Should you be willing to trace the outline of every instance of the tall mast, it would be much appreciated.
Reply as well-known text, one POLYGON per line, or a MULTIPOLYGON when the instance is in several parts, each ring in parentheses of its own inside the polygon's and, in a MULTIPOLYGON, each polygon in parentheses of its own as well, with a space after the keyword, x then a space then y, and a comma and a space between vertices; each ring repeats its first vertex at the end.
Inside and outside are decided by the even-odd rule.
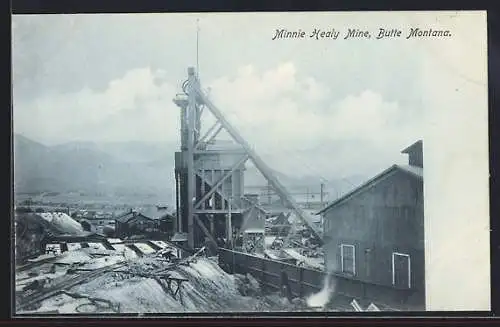
POLYGON ((198 80, 199 78, 199 31, 200 33, 199 24, 199 19, 197 19, 196 30, 196 74, 198 80))

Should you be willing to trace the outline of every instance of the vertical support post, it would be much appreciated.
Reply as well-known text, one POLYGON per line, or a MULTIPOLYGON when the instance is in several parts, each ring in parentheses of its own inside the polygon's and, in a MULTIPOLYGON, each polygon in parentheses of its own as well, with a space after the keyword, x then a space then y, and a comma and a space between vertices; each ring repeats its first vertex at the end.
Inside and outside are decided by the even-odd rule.
MULTIPOLYGON (((223 195, 225 194, 224 189, 224 187, 227 182, 227 180, 220 185, 219 190, 219 194, 223 195)), ((226 210, 226 208, 225 199, 221 197, 221 210, 226 210)), ((226 171, 227 170, 221 170, 221 177, 225 175, 226 171)))
POLYGON ((210 216, 209 214, 210 228, 210 232, 215 239, 215 231, 214 220, 215 218, 213 214, 211 214, 210 216))
POLYGON ((301 297, 305 294, 304 293, 303 274, 304 270, 303 268, 299 267, 299 297, 301 297))
MULTIPOLYGON (((206 176, 205 175, 204 163, 202 160, 202 165, 200 175, 201 173, 202 178, 201 179, 201 196, 203 197, 205 194, 205 180, 206 176)), ((201 209, 205 209, 205 205, 206 201, 204 201, 201 205, 201 209)))
POLYGON ((229 198, 228 215, 227 213, 226 220, 226 239, 230 242, 230 246, 231 248, 233 247, 232 242, 233 239, 232 234, 232 215, 231 210, 232 212, 232 208, 231 201, 232 203, 232 198, 229 198))
POLYGON ((234 251, 231 251, 232 255, 232 268, 231 272, 232 274, 237 273, 236 259, 235 256, 236 255, 234 251))
POLYGON ((194 216, 193 198, 196 194, 195 189, 194 152, 194 127, 196 119, 195 115, 196 113, 196 99, 195 86, 196 80, 194 68, 190 67, 188 70, 188 95, 187 118, 188 122, 187 127, 188 131, 187 144, 187 200, 186 198, 187 206, 188 230, 188 245, 190 248, 194 248, 194 216))
MULTIPOLYGON (((211 201, 211 206, 210 204, 211 209, 216 209, 215 203, 216 198, 215 197, 215 193, 210 197, 211 201)), ((214 185, 216 181, 215 180, 215 171, 213 168, 211 171, 211 176, 212 180, 211 181, 212 185, 214 185)))

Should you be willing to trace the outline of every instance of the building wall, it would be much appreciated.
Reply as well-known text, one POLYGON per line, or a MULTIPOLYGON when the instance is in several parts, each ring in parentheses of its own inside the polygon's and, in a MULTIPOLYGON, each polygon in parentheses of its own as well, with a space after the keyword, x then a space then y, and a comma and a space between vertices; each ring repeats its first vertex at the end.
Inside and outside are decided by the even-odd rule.
POLYGON ((408 157, 409 165, 421 167, 423 167, 423 142, 419 141, 403 151, 403 153, 407 153, 408 157))
POLYGON ((409 153, 409 164, 413 166, 423 167, 423 155, 421 151, 417 151, 409 153))
POLYGON ((411 287, 417 290, 424 290, 424 255, 423 200, 423 181, 400 171, 396 171, 384 180, 341 204, 325 211, 325 262, 327 269, 341 273, 341 251, 340 247, 342 243, 355 246, 355 274, 352 279, 380 285, 392 286, 392 253, 397 252, 410 255, 411 275, 411 287))

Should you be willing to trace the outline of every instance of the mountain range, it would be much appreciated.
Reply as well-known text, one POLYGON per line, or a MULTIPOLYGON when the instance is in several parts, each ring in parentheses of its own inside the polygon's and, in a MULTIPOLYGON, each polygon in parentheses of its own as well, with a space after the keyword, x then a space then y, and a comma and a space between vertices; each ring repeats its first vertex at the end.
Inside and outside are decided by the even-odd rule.
MULTIPOLYGON (((175 192, 174 171, 174 153, 178 148, 177 144, 165 142, 144 142, 140 141, 99 143, 91 142, 73 142, 52 146, 47 146, 19 134, 14 134, 14 185, 16 193, 67 192, 75 192, 95 194, 136 195, 148 195, 160 198, 173 200, 175 192)), ((318 193, 321 178, 317 176, 306 176, 296 177, 273 171, 279 180, 293 192, 310 190, 318 193)), ((333 179, 328 181, 325 192, 341 193, 364 180, 364 176, 352 176, 347 184, 343 181, 333 179)), ((255 186, 266 185, 265 180, 255 168, 250 166, 245 173, 245 184, 255 186)))

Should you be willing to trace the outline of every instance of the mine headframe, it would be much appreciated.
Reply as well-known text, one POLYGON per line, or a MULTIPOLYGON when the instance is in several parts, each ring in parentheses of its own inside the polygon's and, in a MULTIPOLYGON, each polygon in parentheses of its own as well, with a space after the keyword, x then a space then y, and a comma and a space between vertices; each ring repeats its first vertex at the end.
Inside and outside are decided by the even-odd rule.
POLYGON ((190 67, 188 71, 188 78, 182 85, 183 93, 177 95, 173 101, 181 110, 181 147, 175 158, 177 209, 177 231, 187 236, 187 241, 190 248, 200 247, 203 242, 207 240, 218 245, 217 228, 223 226, 226 240, 233 240, 232 223, 234 216, 243 217, 251 210, 256 209, 265 212, 263 208, 247 199, 244 194, 244 181, 243 176, 246 162, 250 160, 278 195, 283 203, 293 211, 305 224, 316 238, 321 242, 321 232, 307 212, 301 208, 274 175, 271 170, 233 126, 227 121, 219 109, 215 106, 202 89, 194 68, 190 67), (237 147, 218 149, 211 146, 221 130, 225 130, 236 143, 237 147), (201 137, 201 117, 204 109, 209 111, 215 119, 215 123, 201 137))

